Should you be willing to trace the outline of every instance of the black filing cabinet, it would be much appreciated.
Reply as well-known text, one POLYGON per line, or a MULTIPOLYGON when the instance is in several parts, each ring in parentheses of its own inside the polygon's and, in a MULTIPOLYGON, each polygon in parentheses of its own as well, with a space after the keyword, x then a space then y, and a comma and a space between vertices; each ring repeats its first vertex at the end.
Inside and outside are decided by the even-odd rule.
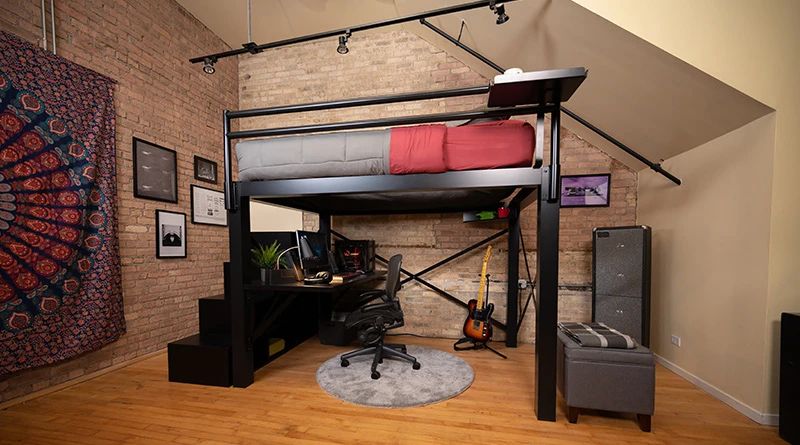
POLYGON ((593 272, 592 315, 593 321, 605 323, 606 325, 632 337, 638 343, 649 348, 650 309, 651 229, 646 226, 627 226, 623 227, 596 228, 593 233, 593 272))
POLYGON ((791 444, 800 444, 800 313, 783 313, 781 319, 780 370, 779 421, 779 436, 791 444))

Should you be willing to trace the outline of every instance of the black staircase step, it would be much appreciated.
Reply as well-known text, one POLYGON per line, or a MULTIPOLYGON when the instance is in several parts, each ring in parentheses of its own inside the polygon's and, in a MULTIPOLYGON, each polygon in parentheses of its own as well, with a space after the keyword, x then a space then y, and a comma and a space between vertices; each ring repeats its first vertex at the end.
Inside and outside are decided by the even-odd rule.
POLYGON ((226 335, 230 335, 230 313, 229 306, 223 295, 216 295, 198 299, 200 335, 204 337, 208 335, 213 336, 226 335))
POLYGON ((231 386, 231 350, 229 336, 206 335, 201 339, 200 333, 168 344, 168 355, 169 381, 176 382, 226 387, 231 386))

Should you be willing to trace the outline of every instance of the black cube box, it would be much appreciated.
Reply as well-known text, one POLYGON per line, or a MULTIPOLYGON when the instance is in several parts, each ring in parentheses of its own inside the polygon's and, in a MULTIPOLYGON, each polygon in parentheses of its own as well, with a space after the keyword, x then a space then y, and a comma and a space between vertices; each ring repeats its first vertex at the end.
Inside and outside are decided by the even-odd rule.
POLYGON ((375 240, 336 240, 334 244, 335 256, 337 264, 340 270, 351 272, 357 271, 370 272, 374 271, 375 267, 375 240))
POLYGON ((174 382, 189 383, 213 386, 231 387, 231 351, 230 344, 226 342, 224 338, 220 338, 215 341, 204 337, 202 341, 198 334, 168 344, 168 355, 169 381, 174 382))
POLYGON ((330 319, 319 319, 319 335, 320 343, 324 345, 341 346, 346 346, 351 344, 357 337, 357 332, 356 328, 346 329, 344 321, 347 315, 346 313, 333 312, 330 319))

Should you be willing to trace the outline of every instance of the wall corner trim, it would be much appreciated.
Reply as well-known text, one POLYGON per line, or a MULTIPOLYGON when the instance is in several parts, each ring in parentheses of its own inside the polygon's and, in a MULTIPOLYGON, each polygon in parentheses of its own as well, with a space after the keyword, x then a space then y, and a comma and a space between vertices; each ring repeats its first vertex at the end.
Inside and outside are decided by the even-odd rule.
POLYGON ((673 372, 705 392, 726 404, 755 422, 767 426, 777 426, 779 417, 778 414, 769 414, 760 412, 738 400, 718 388, 694 375, 673 363, 654 353, 657 362, 669 370, 673 372))

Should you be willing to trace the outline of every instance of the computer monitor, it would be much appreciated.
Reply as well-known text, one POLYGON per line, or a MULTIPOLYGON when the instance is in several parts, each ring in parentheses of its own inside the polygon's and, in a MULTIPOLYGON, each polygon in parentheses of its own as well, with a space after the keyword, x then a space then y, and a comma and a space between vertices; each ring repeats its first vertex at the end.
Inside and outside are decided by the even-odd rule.
POLYGON ((326 234, 320 233, 297 230, 296 234, 300 255, 300 261, 302 269, 308 272, 315 272, 323 270, 331 270, 329 250, 329 239, 326 234))

